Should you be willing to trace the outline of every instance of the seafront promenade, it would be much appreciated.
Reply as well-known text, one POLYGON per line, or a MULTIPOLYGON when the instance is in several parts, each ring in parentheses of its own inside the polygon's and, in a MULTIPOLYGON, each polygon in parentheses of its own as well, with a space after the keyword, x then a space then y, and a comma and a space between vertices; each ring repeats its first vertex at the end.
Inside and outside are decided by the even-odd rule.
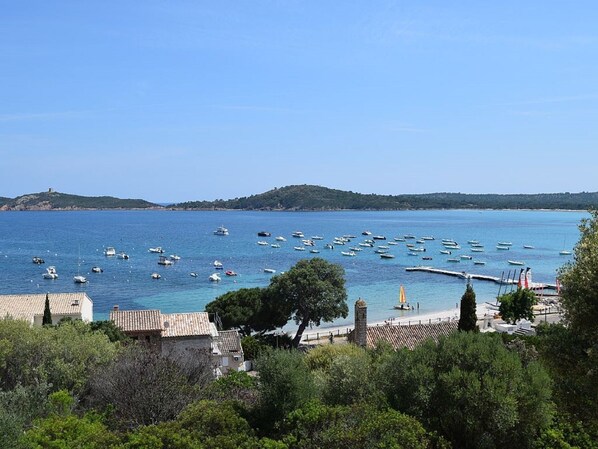
MULTIPOLYGON (((459 307, 453 309, 435 312, 420 314, 416 311, 412 314, 401 317, 390 317, 386 320, 380 321, 368 322, 368 326, 377 326, 390 325, 405 326, 423 324, 429 324, 437 322, 452 320, 459 320, 459 307)), ((301 342, 305 344, 318 344, 330 342, 331 334, 334 342, 346 341, 346 335, 354 329, 354 324, 340 326, 325 326, 315 327, 304 332, 301 342)), ((500 318, 496 318, 498 314, 497 308, 486 303, 476 305, 476 313, 478 320, 478 325, 481 330, 490 327, 490 324, 506 324, 500 318)), ((534 325, 542 322, 553 323, 561 322, 562 314, 560 307, 547 305, 545 306, 537 306, 534 313, 535 317, 534 325)))

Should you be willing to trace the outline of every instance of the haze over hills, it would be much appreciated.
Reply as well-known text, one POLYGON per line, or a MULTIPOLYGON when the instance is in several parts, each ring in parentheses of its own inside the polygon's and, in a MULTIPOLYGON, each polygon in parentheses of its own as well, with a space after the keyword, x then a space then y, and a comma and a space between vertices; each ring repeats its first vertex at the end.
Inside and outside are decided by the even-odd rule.
POLYGON ((230 209, 235 210, 276 210, 287 211, 310 210, 402 210, 425 209, 552 209, 585 210, 598 208, 598 192, 531 194, 478 194, 444 193, 386 195, 364 194, 311 185, 292 185, 245 197, 225 200, 183 202, 166 206, 139 199, 121 199, 107 196, 90 197, 61 193, 53 191, 24 195, 13 199, 0 197, 0 210, 65 210, 108 209, 155 209, 200 210, 230 209))

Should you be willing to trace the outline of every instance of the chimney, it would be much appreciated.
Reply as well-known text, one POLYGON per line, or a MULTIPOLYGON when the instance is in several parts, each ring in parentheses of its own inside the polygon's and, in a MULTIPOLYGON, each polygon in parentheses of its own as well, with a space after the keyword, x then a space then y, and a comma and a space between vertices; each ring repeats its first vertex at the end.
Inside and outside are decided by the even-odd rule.
POLYGON ((113 308, 114 311, 118 311, 119 309, 119 305, 114 305, 113 308))
POLYGON ((354 339, 354 343, 357 345, 365 348, 367 343, 367 304, 363 299, 359 298, 355 304, 355 318, 354 339))

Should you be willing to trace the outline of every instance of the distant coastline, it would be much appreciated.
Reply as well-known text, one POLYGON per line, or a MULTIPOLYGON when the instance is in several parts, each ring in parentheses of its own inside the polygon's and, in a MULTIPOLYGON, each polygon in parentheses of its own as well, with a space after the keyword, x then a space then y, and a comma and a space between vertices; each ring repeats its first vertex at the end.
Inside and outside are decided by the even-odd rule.
POLYGON ((210 201, 204 200, 170 204, 159 204, 140 199, 123 199, 107 196, 89 197, 58 192, 51 190, 44 192, 23 195, 15 198, 0 197, 0 211, 70 211, 93 210, 160 210, 183 211, 232 211, 237 210, 258 211, 358 211, 437 210, 536 210, 559 211, 583 211, 598 208, 598 192, 523 194, 478 194, 444 193, 384 195, 355 193, 311 185, 295 185, 272 189, 263 193, 235 199, 210 201))

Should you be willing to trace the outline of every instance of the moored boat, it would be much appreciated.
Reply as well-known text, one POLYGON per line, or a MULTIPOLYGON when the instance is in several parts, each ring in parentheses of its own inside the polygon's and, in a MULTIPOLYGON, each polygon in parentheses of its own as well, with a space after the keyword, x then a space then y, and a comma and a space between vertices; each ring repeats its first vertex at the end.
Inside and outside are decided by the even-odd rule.
POLYGON ((104 255, 107 256, 112 256, 116 255, 116 251, 114 247, 106 247, 104 251, 104 255))
POLYGON ((58 275, 55 266, 50 266, 46 269, 46 273, 43 274, 43 278, 46 279, 50 279, 55 280, 53 279, 58 279, 58 275))
POLYGON ((222 236, 226 236, 230 234, 229 233, 228 229, 223 226, 219 226, 214 232, 214 235, 222 236))
POLYGON ((520 261, 512 260, 508 260, 508 263, 511 265, 521 266, 524 265, 524 262, 520 261))
POLYGON ((208 278, 209 281, 214 282, 219 282, 221 280, 220 276, 216 273, 212 273, 208 278))

